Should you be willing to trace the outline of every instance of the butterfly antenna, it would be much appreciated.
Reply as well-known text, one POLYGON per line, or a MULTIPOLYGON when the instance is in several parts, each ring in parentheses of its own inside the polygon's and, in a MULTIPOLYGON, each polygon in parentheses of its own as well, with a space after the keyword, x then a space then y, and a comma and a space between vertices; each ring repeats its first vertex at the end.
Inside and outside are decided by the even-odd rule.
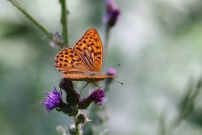
POLYGON ((116 81, 118 80, 113 79, 113 81, 121 85, 125 85, 124 84, 123 82, 116 81))
POLYGON ((83 91, 87 86, 89 83, 88 81, 82 88, 80 91, 79 95, 81 95, 83 91))
POLYGON ((116 67, 118 70, 121 66, 121 64, 118 64, 113 67, 116 67))
POLYGON ((96 82, 92 82, 92 84, 93 84, 99 88, 101 88, 101 86, 99 86, 96 82))

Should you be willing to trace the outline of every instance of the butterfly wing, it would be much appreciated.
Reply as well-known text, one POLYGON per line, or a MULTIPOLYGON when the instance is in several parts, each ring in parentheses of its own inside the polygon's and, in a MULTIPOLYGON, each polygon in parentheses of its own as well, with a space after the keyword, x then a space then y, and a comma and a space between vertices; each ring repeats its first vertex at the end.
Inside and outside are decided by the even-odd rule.
POLYGON ((73 48, 68 48, 64 49, 57 54, 55 58, 55 65, 56 69, 62 72, 63 72, 63 76, 64 78, 68 78, 72 80, 83 81, 81 80, 90 81, 95 81, 102 80, 106 78, 111 78, 114 76, 111 76, 100 74, 102 66, 103 60, 103 46, 100 38, 98 32, 94 29, 89 29, 83 36, 76 44, 73 48))
POLYGON ((81 59, 88 69, 91 69, 88 71, 97 72, 101 72, 102 65, 103 61, 103 46, 101 40, 97 31, 93 28, 88 30, 87 31, 83 36, 76 44, 73 49, 77 52, 81 59))
POLYGON ((66 78, 71 79, 73 81, 86 81, 91 82, 96 81, 103 80, 107 78, 113 78, 113 76, 101 74, 91 75, 83 73, 79 75, 77 73, 74 73, 70 74, 64 74, 63 77, 66 78))
POLYGON ((64 49, 57 54, 55 58, 55 65, 56 69, 64 73, 65 74, 78 72, 80 73, 84 72, 88 72, 90 69, 87 67, 86 66, 81 59, 77 53, 77 52, 73 51, 75 50, 71 48, 67 48, 65 49, 64 49))

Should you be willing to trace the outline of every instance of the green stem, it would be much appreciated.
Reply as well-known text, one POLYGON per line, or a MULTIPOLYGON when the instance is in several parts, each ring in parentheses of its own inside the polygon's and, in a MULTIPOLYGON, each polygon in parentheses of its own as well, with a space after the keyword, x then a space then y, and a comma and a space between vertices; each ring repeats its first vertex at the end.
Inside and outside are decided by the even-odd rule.
POLYGON ((68 26, 67 15, 67 11, 66 0, 60 0, 61 8, 61 17, 62 31, 62 35, 64 39, 64 44, 68 46, 68 26))
POLYGON ((182 119, 180 115, 181 114, 178 114, 175 119, 171 124, 171 125, 167 127, 167 135, 172 135, 173 132, 177 127, 180 123, 182 119))
POLYGON ((81 135, 80 126, 78 123, 76 126, 76 135, 81 135))
POLYGON ((52 34, 49 32, 48 31, 44 26, 43 26, 32 16, 24 9, 15 1, 13 0, 7 0, 11 3, 20 11, 33 23, 43 32, 48 36, 51 37, 52 34))
POLYGON ((160 117, 159 122, 159 135, 167 135, 167 129, 166 128, 165 117, 163 113, 160 117))
POLYGON ((106 68, 107 58, 108 50, 109 38, 110 34, 110 30, 108 26, 106 26, 105 30, 104 43, 104 61, 105 59, 104 64, 104 70, 106 68))
POLYGON ((81 130, 80 123, 79 125, 76 121, 76 117, 75 119, 75 129, 76 127, 75 135, 82 135, 81 130))

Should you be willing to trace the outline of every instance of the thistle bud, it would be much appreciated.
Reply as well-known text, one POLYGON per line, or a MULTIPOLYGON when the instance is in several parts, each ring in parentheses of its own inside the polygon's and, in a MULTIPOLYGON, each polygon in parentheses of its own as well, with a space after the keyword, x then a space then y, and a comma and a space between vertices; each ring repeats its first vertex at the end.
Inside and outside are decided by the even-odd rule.
POLYGON ((73 90, 73 82, 71 80, 64 78, 60 81, 59 87, 65 91, 73 90))
POLYGON ((83 113, 81 113, 77 115, 76 120, 76 124, 84 124, 90 121, 88 117, 83 113))
POLYGON ((65 91, 66 93, 66 100, 69 105, 74 106, 78 104, 79 102, 79 98, 80 96, 77 91, 73 89, 73 85, 72 81, 65 78, 63 78, 60 83, 59 86, 59 87, 65 91))
POLYGON ((81 100, 80 99, 79 105, 79 109, 87 109, 89 105, 93 102, 95 102, 97 104, 102 105, 102 104, 104 100, 105 95, 104 94, 104 90, 99 88, 99 89, 96 90, 91 93, 88 97, 81 100))

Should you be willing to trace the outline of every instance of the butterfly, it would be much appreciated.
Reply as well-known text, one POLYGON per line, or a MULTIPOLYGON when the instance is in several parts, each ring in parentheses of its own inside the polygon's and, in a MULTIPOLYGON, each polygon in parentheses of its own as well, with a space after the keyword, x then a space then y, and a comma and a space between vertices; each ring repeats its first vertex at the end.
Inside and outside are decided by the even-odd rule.
POLYGON ((63 78, 65 78, 69 79, 73 81, 81 81, 94 82, 108 78, 112 78, 114 77, 110 75, 102 74, 101 72, 103 61, 103 47, 102 42, 96 29, 92 28, 87 30, 81 39, 77 42, 73 48, 66 48, 61 51, 56 55, 55 60, 55 68, 59 71, 63 73, 63 78))

